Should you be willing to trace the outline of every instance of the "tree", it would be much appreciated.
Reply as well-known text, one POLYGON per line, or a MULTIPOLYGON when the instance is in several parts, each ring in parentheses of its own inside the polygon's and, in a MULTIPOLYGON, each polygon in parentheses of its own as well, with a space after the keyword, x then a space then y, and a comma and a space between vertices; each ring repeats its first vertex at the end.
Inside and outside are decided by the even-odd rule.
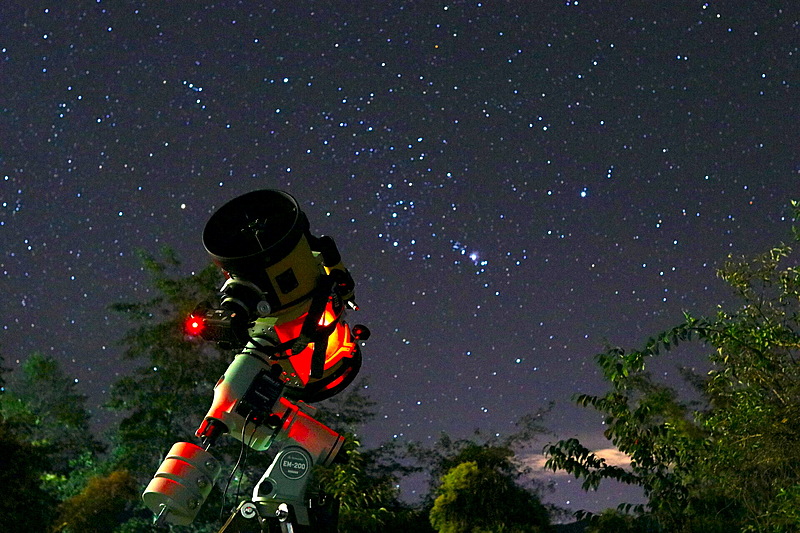
POLYGON ((800 528, 800 518, 796 512, 800 490, 800 424, 796 421, 800 406, 800 368, 798 362, 800 343, 800 270, 789 262, 792 250, 783 244, 751 260, 731 258, 718 273, 740 296, 743 305, 731 312, 720 310, 714 318, 698 318, 685 313, 683 322, 649 340, 642 349, 630 352, 614 347, 596 357, 611 390, 603 396, 583 395, 576 397, 577 404, 594 408, 605 415, 606 437, 632 460, 630 470, 612 466, 572 438, 546 447, 549 468, 562 469, 584 479, 583 488, 595 490, 604 478, 642 486, 649 503, 640 507, 625 506, 667 531, 794 531, 800 528), (683 401, 675 390, 655 382, 647 372, 647 361, 684 342, 695 340, 711 350, 709 375, 691 380, 698 386, 705 403, 697 407, 683 401))
POLYGON ((81 456, 87 454, 93 455, 102 450, 102 446, 93 436, 89 425, 90 415, 86 407, 86 396, 77 392, 75 382, 64 375, 57 361, 52 357, 35 352, 25 360, 18 371, 11 374, 4 394, 0 395, 0 415, 16 428, 17 433, 27 441, 47 451, 51 472, 56 475, 66 475, 70 473, 81 456))
POLYGON ((538 416, 527 417, 519 433, 503 439, 495 437, 484 439, 477 433, 474 439, 453 440, 443 434, 432 449, 413 449, 412 453, 418 457, 432 474, 433 487, 430 494, 431 501, 427 506, 430 522, 436 531, 452 533, 468 532, 473 533, 508 531, 546 531, 549 523, 549 509, 538 499, 542 488, 539 484, 531 483, 526 487, 520 484, 525 478, 526 471, 516 460, 512 445, 519 445, 523 435, 529 437, 544 431, 538 416))
POLYGON ((796 513, 785 514, 786 504, 795 505, 800 484, 800 425, 797 418, 800 406, 800 272, 796 266, 782 266, 790 258, 791 250, 788 246, 780 246, 752 260, 730 260, 720 273, 746 303, 740 310, 731 314, 720 311, 716 320, 707 330, 708 343, 716 349, 710 358, 716 369, 710 374, 707 389, 712 408, 697 418, 710 434, 708 472, 721 483, 723 499, 736 498, 742 507, 747 527, 762 530, 769 528, 796 530, 800 525, 796 513))
POLYGON ((184 320, 198 302, 214 298, 221 277, 217 269, 211 265, 196 274, 183 277, 177 271, 180 263, 171 251, 165 250, 161 260, 144 253, 140 254, 146 271, 150 274, 155 294, 150 300, 139 303, 122 303, 111 306, 115 311, 125 314, 134 325, 123 337, 124 357, 144 363, 131 374, 120 379, 112 386, 109 408, 125 413, 114 438, 115 468, 127 468, 138 480, 148 479, 155 471, 163 456, 175 441, 190 439, 202 420, 211 401, 214 384, 227 366, 231 354, 217 349, 214 345, 187 337, 184 331, 184 320))
POLYGON ((350 533, 363 533, 384 531, 396 517, 394 511, 397 506, 397 492, 394 478, 387 474, 380 475, 370 472, 370 457, 361 452, 360 444, 352 435, 348 435, 343 448, 339 453, 345 455, 346 460, 338 462, 326 467, 316 467, 314 474, 315 478, 310 487, 312 491, 321 491, 339 502, 339 531, 350 533))
POLYGON ((645 518, 641 517, 636 517, 618 510, 610 509, 606 509, 592 521, 588 525, 586 529, 586 533, 649 533, 658 531, 657 527, 645 518))
POLYGON ((402 450, 397 446, 388 443, 371 450, 363 449, 356 434, 363 425, 376 416, 373 409, 376 404, 366 393, 368 386, 363 379, 349 386, 347 391, 319 404, 315 418, 346 437, 344 447, 339 453, 344 459, 326 467, 316 467, 313 481, 309 488, 310 492, 318 491, 339 500, 339 533, 364 533, 373 532, 388 533, 413 531, 423 533, 430 530, 427 514, 403 504, 399 499, 397 481, 399 477, 417 468, 403 464, 402 450))
MULTIPOLYGON (((430 490, 426 504, 431 506, 442 478, 450 469, 464 462, 475 460, 481 465, 485 463, 492 468, 499 468, 508 474, 513 474, 517 480, 526 482, 529 490, 537 494, 544 492, 549 488, 526 475, 530 473, 530 468, 516 459, 518 453, 530 450, 538 438, 549 433, 543 422, 546 416, 553 407, 552 403, 536 411, 523 416, 515 422, 516 431, 505 436, 495 434, 487 437, 477 430, 469 439, 454 439, 444 432, 432 447, 421 446, 417 443, 411 443, 406 451, 392 451, 402 463, 417 465, 407 469, 405 473, 424 472, 429 475, 430 490)), ((551 513, 558 513, 559 509, 551 508, 551 513)))
MULTIPOLYGON (((125 358, 139 362, 139 367, 113 384, 108 407, 125 414, 112 436, 112 452, 104 471, 107 475, 116 470, 125 470, 135 479, 141 490, 150 480, 167 452, 176 441, 193 441, 195 431, 202 421, 212 400, 214 384, 227 367, 233 354, 220 349, 215 345, 191 338, 184 333, 184 320, 199 302, 216 298, 221 279, 220 271, 212 265, 188 276, 180 274, 180 263, 171 250, 164 250, 160 258, 141 252, 140 256, 145 270, 151 277, 153 296, 145 302, 115 304, 112 308, 128 317, 133 326, 122 338, 125 358)), ((189 530, 195 531, 212 530, 211 524, 219 523, 219 492, 216 488, 189 530)), ((138 499, 133 517, 120 527, 126 532, 149 531, 152 514, 138 499)), ((232 439, 221 439, 212 452, 227 466, 234 465, 241 446, 232 439)), ((259 460, 255 453, 251 463, 259 460)))
MULTIPOLYGON (((50 507, 78 492, 97 466, 99 455, 104 448, 91 432, 89 424, 90 415, 86 407, 86 397, 76 391, 76 382, 65 376, 56 359, 35 352, 25 360, 17 371, 9 374, 7 385, 0 396, 0 417, 3 421, 7 432, 22 445, 29 447, 37 462, 36 469, 38 473, 36 493, 48 495, 42 501, 43 506, 50 507)), ((46 529, 46 525, 40 521, 38 527, 46 529)), ((55 514, 52 510, 45 514, 51 517, 55 514)))
POLYGON ((4 465, 0 469, 0 486, 5 497, 0 498, 0 523, 11 530, 21 533, 39 533, 48 529, 54 514, 56 500, 41 487, 41 477, 49 468, 47 455, 42 448, 19 438, 12 426, 0 414, 0 456, 4 465))
POLYGON ((430 514, 431 525, 440 533, 538 532, 547 530, 549 523, 548 512, 535 495, 516 484, 510 469, 507 452, 497 448, 482 448, 477 446, 466 449, 464 457, 472 455, 476 460, 461 462, 444 475, 430 514))
POLYGON ((430 488, 429 495, 420 503, 420 510, 428 517, 435 529, 442 527, 459 527, 457 522, 450 522, 450 510, 454 508, 459 512, 469 510, 470 523, 489 527, 488 531, 505 531, 501 528, 515 526, 514 531, 537 531, 536 527, 546 530, 550 515, 562 514, 561 510, 541 503, 540 496, 548 487, 529 476, 530 468, 517 459, 517 453, 531 449, 536 439, 549 432, 543 424, 543 420, 553 405, 549 405, 518 419, 515 432, 502 437, 496 434, 486 437, 478 431, 469 439, 453 439, 444 432, 433 446, 427 448, 413 442, 404 453, 396 453, 395 463, 413 465, 403 473, 424 472, 429 476, 430 488), (494 493, 486 493, 486 498, 473 505, 473 501, 462 505, 470 494, 460 492, 462 486, 469 486, 471 491, 482 482, 498 490, 494 493), (496 512, 493 507, 502 504, 503 497, 515 507, 496 512), (488 522, 480 522, 486 506, 490 508, 488 522), (474 475, 470 467, 462 467, 466 463, 475 463, 478 473, 474 475), (519 522, 515 517, 523 517, 519 522))
POLYGON ((106 533, 114 530, 116 526, 126 521, 135 502, 138 502, 140 488, 135 479, 126 470, 116 470, 105 476, 96 476, 91 478, 81 492, 63 502, 59 507, 59 514, 54 531, 61 533, 106 533))

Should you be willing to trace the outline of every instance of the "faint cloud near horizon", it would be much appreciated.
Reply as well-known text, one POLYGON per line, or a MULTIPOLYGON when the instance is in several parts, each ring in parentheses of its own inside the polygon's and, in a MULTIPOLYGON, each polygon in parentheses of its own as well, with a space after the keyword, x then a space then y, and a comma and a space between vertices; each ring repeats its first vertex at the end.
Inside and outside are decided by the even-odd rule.
MULTIPOLYGON (((563 470, 553 471, 544 467, 547 459, 543 454, 530 454, 521 458, 522 463, 533 470, 533 477, 538 478, 545 477, 551 479, 554 477, 575 477, 563 470)), ((604 459, 608 465, 617 466, 623 468, 629 467, 632 459, 626 454, 615 448, 604 448, 592 451, 596 456, 604 459)))

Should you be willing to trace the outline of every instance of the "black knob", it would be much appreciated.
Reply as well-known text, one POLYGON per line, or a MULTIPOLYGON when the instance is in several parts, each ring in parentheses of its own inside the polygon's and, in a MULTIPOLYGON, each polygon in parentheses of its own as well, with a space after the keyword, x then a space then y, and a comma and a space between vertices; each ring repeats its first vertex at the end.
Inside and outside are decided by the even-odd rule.
POLYGON ((366 326, 359 324, 352 327, 352 332, 355 338, 360 341, 364 341, 368 340, 371 334, 370 330, 366 326))

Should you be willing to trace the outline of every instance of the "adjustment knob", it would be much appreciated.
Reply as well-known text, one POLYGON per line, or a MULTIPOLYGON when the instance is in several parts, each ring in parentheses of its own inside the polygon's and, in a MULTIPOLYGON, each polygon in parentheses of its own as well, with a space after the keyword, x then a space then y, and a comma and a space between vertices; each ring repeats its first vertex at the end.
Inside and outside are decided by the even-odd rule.
POLYGON ((370 330, 366 326, 359 324, 353 326, 352 331, 353 335, 356 339, 360 341, 364 341, 368 340, 371 334, 370 330))

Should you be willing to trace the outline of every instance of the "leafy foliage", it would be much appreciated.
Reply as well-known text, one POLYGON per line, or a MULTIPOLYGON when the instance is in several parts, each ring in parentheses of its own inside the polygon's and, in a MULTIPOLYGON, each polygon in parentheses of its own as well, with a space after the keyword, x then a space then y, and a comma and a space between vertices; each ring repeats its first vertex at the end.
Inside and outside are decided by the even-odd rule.
POLYGON ((526 470, 517 460, 512 446, 523 447, 535 436, 545 432, 541 422, 542 411, 520 421, 517 433, 504 438, 496 436, 485 438, 478 433, 471 439, 454 440, 444 433, 432 448, 412 446, 409 453, 431 476, 432 485, 429 500, 422 502, 428 510, 431 525, 438 531, 458 532, 505 531, 537 531, 548 526, 550 511, 538 500, 543 488, 540 484, 528 482, 528 487, 522 484, 526 470))
POLYGON ((49 459, 50 472, 56 475, 68 475, 73 469, 76 461, 85 453, 95 454, 103 448, 92 436, 89 425, 90 415, 86 407, 86 397, 76 391, 75 382, 64 375, 55 359, 35 352, 23 362, 19 371, 10 376, 7 389, 0 397, 0 415, 10 424, 15 427, 15 431, 27 441, 46 451, 49 459))
POLYGON ((548 512, 535 495, 516 484, 512 475, 507 472, 508 456, 500 449, 468 448, 467 455, 474 455, 477 460, 461 462, 445 474, 430 514, 431 525, 440 533, 518 532, 522 533, 543 531, 549 526, 548 512))
POLYGON ((650 522, 646 518, 640 517, 636 517, 614 509, 607 509, 595 518, 587 527, 586 533, 648 533, 658 531, 656 525, 650 522))
POLYGON ((391 510, 397 506, 397 492, 394 485, 395 481, 390 475, 375 476, 370 474, 368 462, 369 458, 360 451, 360 443, 349 435, 341 452, 346 455, 346 462, 339 462, 327 467, 316 467, 314 485, 319 490, 338 500, 340 504, 339 517, 340 530, 355 533, 378 531, 387 526, 395 516, 391 510))
POLYGON ((796 531, 800 526, 796 509, 800 479, 800 424, 796 423, 800 406, 800 368, 797 361, 800 342, 800 273, 796 266, 785 266, 792 249, 783 245, 751 260, 731 258, 718 273, 740 296, 744 304, 732 313, 720 309, 714 318, 697 318, 685 313, 683 322, 649 340, 641 350, 629 352, 614 347, 597 356, 597 361, 612 390, 601 396, 581 395, 575 398, 579 405, 591 407, 605 415, 606 437, 632 460, 628 469, 610 465, 573 438, 546 447, 549 468, 565 470, 582 479, 584 489, 596 489, 604 478, 641 486, 649 502, 644 506, 622 506, 622 511, 633 511, 667 531, 796 531), (694 379, 705 401, 703 408, 691 408, 672 388, 656 383, 647 372, 646 361, 671 350, 680 343, 695 340, 713 350, 708 359, 712 369, 704 379, 694 379))
MULTIPOLYGON (((17 490, 19 498, 24 500, 37 493, 41 503, 37 507, 54 507, 57 502, 77 493, 94 472, 103 447, 90 430, 90 415, 86 407, 86 397, 76 391, 76 383, 64 374, 55 359, 35 352, 25 360, 16 372, 10 373, 0 398, 0 418, 9 437, 13 435, 18 444, 28 451, 24 458, 7 459, 11 462, 20 461, 19 468, 33 461, 36 474, 36 486, 30 485, 27 493, 22 489, 17 490)), ((55 516, 51 510, 38 509, 37 513, 50 520, 55 516)), ((47 529, 48 524, 43 517, 38 523, 39 531, 47 529)), ((23 479, 32 480, 26 477, 32 470, 24 470, 21 474, 23 479)))
MULTIPOLYGON (((483 465, 498 469, 504 473, 519 479, 529 472, 529 467, 516 460, 517 452, 525 451, 531 447, 537 438, 549 433, 543 422, 547 414, 552 408, 552 403, 545 407, 521 417, 516 423, 516 431, 503 437, 496 434, 487 437, 477 430, 470 439, 454 439, 443 432, 432 447, 422 446, 412 442, 405 453, 396 452, 396 454, 419 466, 413 470, 426 472, 429 476, 430 484, 429 501, 431 505, 443 476, 452 468, 463 462, 476 461, 483 465)), ((535 493, 543 492, 547 488, 529 479, 529 489, 535 493)))
POLYGON ((67 533, 105 533, 113 530, 119 524, 125 521, 134 502, 138 502, 140 486, 128 471, 116 470, 105 476, 92 477, 81 492, 63 502, 59 508, 59 516, 56 522, 57 526, 53 531, 67 533))
POLYGON ((139 303, 116 304, 113 308, 129 317, 134 326, 122 339, 126 357, 145 363, 130 375, 122 378, 112 386, 109 408, 125 413, 115 439, 115 467, 127 469, 140 480, 149 478, 165 453, 175 441, 190 438, 206 413, 214 383, 227 367, 229 354, 186 336, 183 329, 183 320, 199 301, 213 298, 220 280, 218 270, 211 265, 195 275, 182 277, 174 273, 179 263, 171 252, 165 251, 161 261, 142 252, 143 266, 150 276, 157 293, 149 300, 139 303))
POLYGON ((18 533, 38 533, 46 531, 53 518, 54 498, 43 489, 40 482, 41 475, 49 468, 47 455, 41 446, 34 445, 19 438, 10 424, 0 415, 0 456, 4 465, 0 469, 0 487, 7 496, 0 499, 0 523, 18 533))
MULTIPOLYGON (((141 490, 154 474, 164 455, 176 441, 192 440, 211 403, 215 383, 224 372, 234 354, 184 334, 184 320, 200 301, 217 299, 217 290, 222 281, 220 271, 212 265, 189 276, 183 276, 179 271, 180 264, 171 251, 165 250, 159 259, 141 252, 143 267, 150 275, 154 289, 152 298, 143 302, 116 304, 113 309, 129 317, 133 327, 121 338, 125 357, 140 362, 141 366, 113 384, 108 407, 125 414, 112 438, 113 448, 107 470, 125 470, 136 479, 141 490)), ((220 439, 212 452, 225 465, 221 479, 230 479, 230 486, 237 494, 241 489, 250 490, 271 460, 267 454, 250 454, 247 462, 260 472, 252 477, 245 469, 231 471, 242 451, 242 444, 232 439, 220 439)), ((196 532, 217 531, 220 520, 222 488, 215 487, 193 524, 185 529, 196 532)), ((133 514, 119 529, 128 533, 151 531, 152 513, 137 499, 133 514)))

